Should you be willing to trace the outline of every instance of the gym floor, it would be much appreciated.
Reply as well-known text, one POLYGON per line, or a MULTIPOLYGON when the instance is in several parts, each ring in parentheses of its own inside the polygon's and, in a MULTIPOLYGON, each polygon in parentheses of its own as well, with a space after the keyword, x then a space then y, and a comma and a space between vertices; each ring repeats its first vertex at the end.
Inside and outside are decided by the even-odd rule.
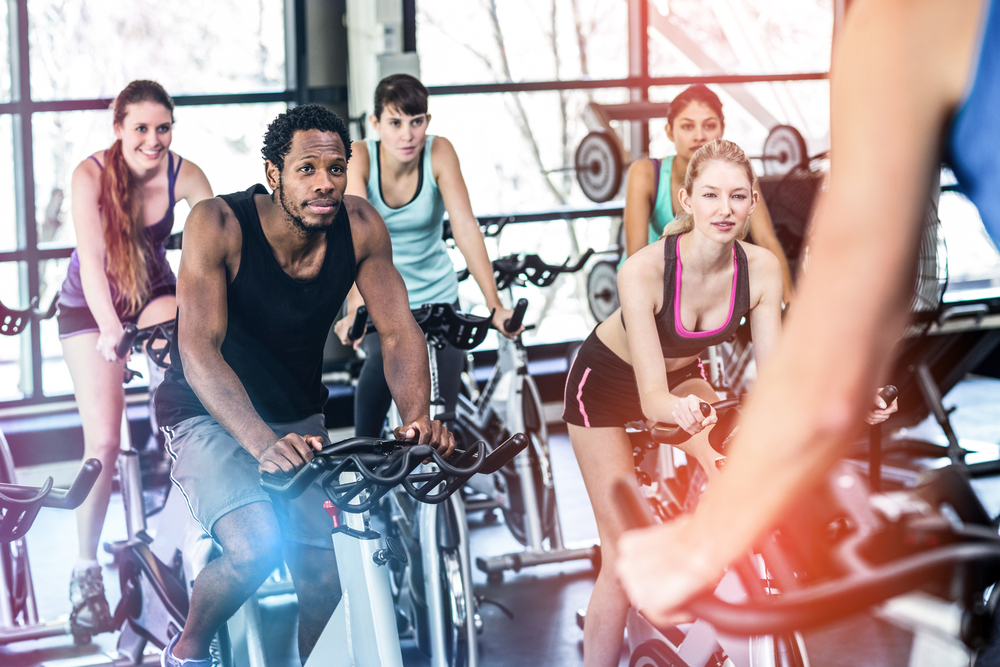
MULTIPOLYGON (((582 664, 582 632, 575 623, 575 611, 586 606, 595 576, 589 562, 579 561, 531 568, 507 575, 503 583, 487 583, 485 575, 474 569, 476 593, 486 601, 479 608, 486 626, 479 642, 482 667, 582 664), (513 613, 509 619, 500 606, 513 613)), ((911 635, 873 616, 863 615, 805 636, 812 667, 903 667, 909 662, 911 635)), ((41 617, 52 619, 69 613, 67 594, 68 575, 75 558, 75 523, 72 513, 43 509, 27 539, 41 617)), ((959 384, 946 398, 946 404, 959 406, 952 418, 964 445, 985 459, 1000 458, 1000 380, 970 378, 959 384)), ((593 543, 598 533, 568 437, 558 429, 550 438, 562 525, 567 543, 593 543)), ((107 634, 96 637, 91 645, 77 648, 67 636, 0 647, 0 663, 5 667, 24 667, 55 664, 76 667, 100 661, 100 652, 113 652, 116 637, 107 634)), ((290 594, 262 602, 270 665, 277 667, 300 665, 295 644, 296 600, 290 594)), ((501 522, 484 523, 476 515, 472 516, 472 557, 510 553, 519 547, 501 522)), ((19 471, 23 484, 51 474, 58 484, 76 472, 77 463, 40 466, 19 471)), ((103 539, 122 539, 125 533, 120 496, 113 496, 103 539)), ((992 480, 977 482, 977 489, 989 511, 1000 514, 1000 482, 992 480)), ((109 601, 113 607, 119 597, 117 573, 108 556, 102 555, 109 601)), ((944 443, 944 437, 937 425, 929 420, 910 430, 908 435, 944 443)), ((404 646, 404 663, 417 667, 430 664, 413 646, 404 646)), ((159 664, 158 656, 150 652, 148 664, 159 664)), ((621 664, 629 664, 624 651, 621 664)))

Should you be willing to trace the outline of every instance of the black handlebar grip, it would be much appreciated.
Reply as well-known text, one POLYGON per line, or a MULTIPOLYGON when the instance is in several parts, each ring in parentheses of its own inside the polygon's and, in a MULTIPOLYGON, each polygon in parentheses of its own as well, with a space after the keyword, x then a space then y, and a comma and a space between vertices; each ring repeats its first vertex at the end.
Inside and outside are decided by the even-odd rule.
POLYGON ((45 506, 69 510, 76 509, 86 499, 102 470, 102 465, 99 460, 91 458, 84 463, 70 488, 64 492, 55 490, 41 503, 45 506))
POLYGON ((878 396, 882 398, 888 407, 898 396, 898 388, 891 384, 884 387, 879 391, 878 396))
POLYGON ((528 301, 524 298, 520 298, 517 302, 514 308, 512 317, 504 322, 504 328, 508 333, 512 333, 520 329, 523 322, 523 319, 528 306, 528 301))
POLYGON ((116 356, 120 359, 125 357, 128 353, 138 334, 138 327, 133 323, 129 323, 124 329, 123 335, 115 349, 116 356))
POLYGON ((360 306, 356 311, 355 318, 348 333, 349 340, 355 341, 362 337, 365 331, 368 317, 367 314, 367 310, 365 306, 360 306))
POLYGON ((634 529, 652 526, 654 522, 648 505, 635 486, 624 478, 615 480, 612 495, 613 501, 616 505, 615 509, 621 520, 625 523, 626 529, 634 529))
POLYGON ((528 438, 522 433, 516 433, 495 449, 488 455, 484 464, 480 470, 480 474, 492 474, 497 472, 528 446, 529 442, 528 438))
POLYGON ((705 418, 711 415, 711 405, 706 402, 702 401, 699 406, 702 413, 705 418))

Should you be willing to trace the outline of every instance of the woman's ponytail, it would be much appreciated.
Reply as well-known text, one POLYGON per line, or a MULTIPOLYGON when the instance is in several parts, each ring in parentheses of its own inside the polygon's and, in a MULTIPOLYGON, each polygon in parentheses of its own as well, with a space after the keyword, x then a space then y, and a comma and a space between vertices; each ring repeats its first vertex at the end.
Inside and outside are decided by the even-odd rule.
MULTIPOLYGON (((144 230, 143 202, 138 194, 134 175, 125 160, 121 140, 117 140, 105 154, 105 164, 100 180, 99 204, 105 245, 105 269, 113 285, 112 292, 117 306, 127 314, 139 312, 149 295, 148 264, 147 260, 151 249, 144 230)), ((149 101, 161 104, 172 113, 174 106, 171 98, 157 82, 146 80, 131 81, 113 103, 114 125, 122 128, 129 104, 149 101)))

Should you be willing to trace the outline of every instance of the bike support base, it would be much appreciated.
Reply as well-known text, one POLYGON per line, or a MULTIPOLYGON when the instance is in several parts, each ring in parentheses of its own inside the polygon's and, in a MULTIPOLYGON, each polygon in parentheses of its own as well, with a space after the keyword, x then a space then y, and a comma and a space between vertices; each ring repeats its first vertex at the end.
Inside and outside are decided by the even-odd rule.
POLYGON ((576 560, 594 560, 599 557, 599 549, 597 545, 587 547, 537 551, 528 550, 487 558, 476 558, 476 567, 491 577, 501 575, 506 571, 518 572, 523 568, 546 564, 565 562, 576 560))

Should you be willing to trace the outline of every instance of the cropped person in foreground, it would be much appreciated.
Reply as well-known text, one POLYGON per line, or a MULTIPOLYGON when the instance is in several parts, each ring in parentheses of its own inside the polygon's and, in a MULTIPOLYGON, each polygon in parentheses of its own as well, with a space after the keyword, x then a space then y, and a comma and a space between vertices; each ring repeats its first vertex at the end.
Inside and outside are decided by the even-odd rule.
POLYGON ((977 206, 991 236, 1000 241, 1000 133, 993 117, 1000 99, 1000 0, 854 0, 836 45, 831 73, 831 182, 816 211, 808 271, 804 274, 783 335, 750 400, 724 472, 707 490, 695 514, 672 523, 625 533, 618 543, 617 575, 632 601, 654 622, 665 622, 696 594, 711 587, 729 564, 745 552, 803 494, 818 482, 855 436, 876 385, 886 377, 893 346, 904 328, 927 193, 943 158, 951 164, 962 188, 977 206))

